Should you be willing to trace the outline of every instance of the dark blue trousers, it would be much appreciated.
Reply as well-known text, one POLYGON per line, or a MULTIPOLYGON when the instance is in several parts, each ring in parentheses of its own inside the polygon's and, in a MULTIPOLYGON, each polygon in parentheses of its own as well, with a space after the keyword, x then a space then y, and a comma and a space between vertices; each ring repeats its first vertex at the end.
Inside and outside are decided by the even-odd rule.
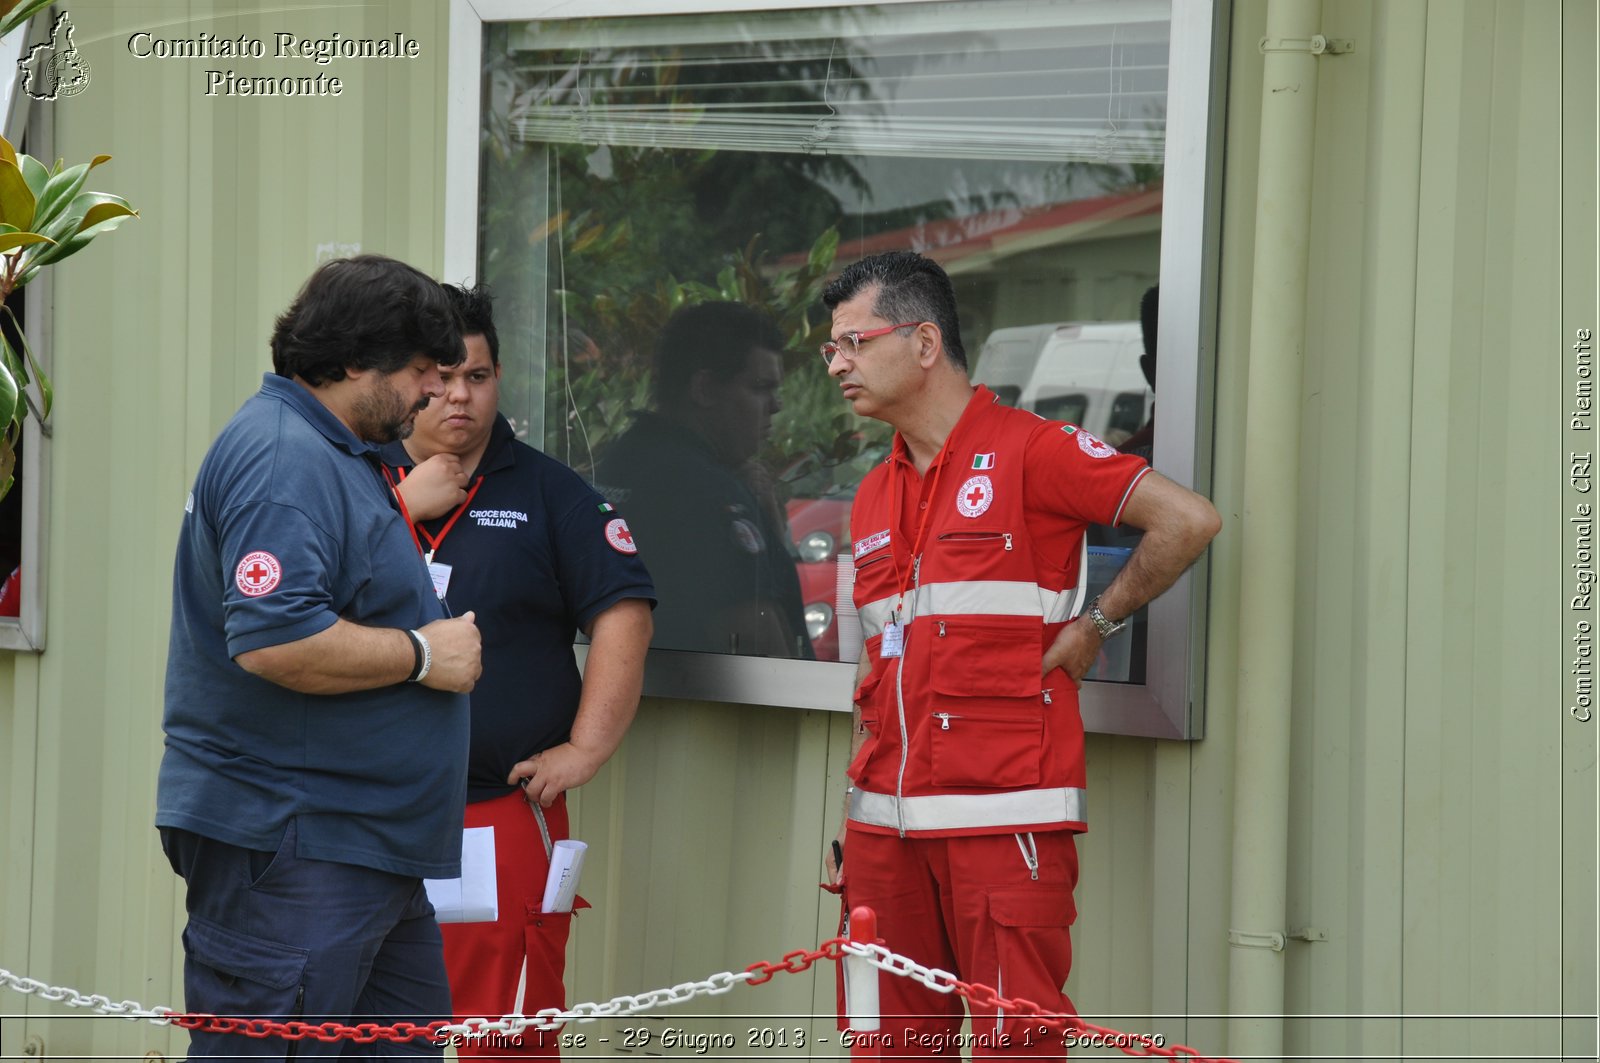
MULTIPOLYGON (((244 849, 182 830, 164 829, 160 833, 170 863, 187 884, 188 925, 185 929, 185 1010, 223 1016, 351 1024, 448 1021, 451 1008, 440 933, 421 880, 355 865, 299 858, 295 854, 296 823, 291 819, 276 854, 244 849)), ((442 1057, 443 1047, 424 1037, 408 1042, 379 1041, 369 1045, 195 1032, 191 1039, 191 1058, 256 1059, 442 1057)))

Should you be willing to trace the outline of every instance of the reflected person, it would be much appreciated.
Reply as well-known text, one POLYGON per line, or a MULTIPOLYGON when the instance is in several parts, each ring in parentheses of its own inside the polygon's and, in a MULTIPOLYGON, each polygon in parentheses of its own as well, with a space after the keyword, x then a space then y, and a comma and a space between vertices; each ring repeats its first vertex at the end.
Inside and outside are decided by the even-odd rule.
POLYGON ((597 469, 597 484, 617 505, 625 505, 658 591, 654 647, 779 657, 813 657, 804 625, 800 590, 783 510, 774 493, 772 475, 757 457, 780 407, 783 336, 773 321, 753 308, 733 301, 684 306, 667 321, 656 345, 653 369, 653 409, 639 412, 633 424, 606 451, 597 469))

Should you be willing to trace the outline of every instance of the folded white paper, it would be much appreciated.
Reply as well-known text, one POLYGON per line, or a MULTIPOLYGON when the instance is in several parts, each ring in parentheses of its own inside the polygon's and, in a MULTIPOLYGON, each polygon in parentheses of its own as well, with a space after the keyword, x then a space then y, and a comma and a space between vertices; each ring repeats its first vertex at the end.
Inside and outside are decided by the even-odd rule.
POLYGON ((493 826, 464 829, 462 848, 462 877, 452 879, 425 879, 424 884, 429 898, 435 908, 437 921, 443 923, 494 922, 498 917, 498 903, 493 826))
POLYGON ((542 910, 546 912, 564 912, 571 911, 576 897, 580 875, 587 847, 585 842, 574 840, 562 840, 554 843, 549 873, 543 899, 542 910))

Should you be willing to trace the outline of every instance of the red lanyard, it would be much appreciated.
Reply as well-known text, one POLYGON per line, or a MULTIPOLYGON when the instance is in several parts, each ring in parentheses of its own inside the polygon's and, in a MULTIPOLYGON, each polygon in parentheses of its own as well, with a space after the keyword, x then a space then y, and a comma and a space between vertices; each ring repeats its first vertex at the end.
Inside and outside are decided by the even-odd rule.
MULTIPOLYGON (((434 555, 461 516, 471 503, 484 478, 480 473, 464 500, 441 529, 437 537, 430 534, 424 526, 412 521, 408 508, 388 467, 384 466, 384 473, 394 493, 419 552, 430 565, 434 555), (430 548, 424 551, 418 536, 419 532, 430 548)), ((398 468, 400 483, 406 478, 407 469, 398 468)))
MULTIPOLYGON (((910 556, 911 566, 907 573, 902 573, 898 553, 891 549, 895 566, 897 586, 897 601, 893 616, 893 622, 898 622, 903 611, 905 595, 916 572, 916 560, 922 550, 930 509, 937 495, 938 484, 945 462, 945 455, 951 437, 947 437, 934 459, 934 478, 919 520, 919 525, 910 556)), ((893 534, 897 536, 901 534, 903 487, 900 482, 901 469, 896 462, 892 476, 892 491, 893 495, 892 516, 893 534)), ((907 458, 911 457, 907 446, 907 458)))

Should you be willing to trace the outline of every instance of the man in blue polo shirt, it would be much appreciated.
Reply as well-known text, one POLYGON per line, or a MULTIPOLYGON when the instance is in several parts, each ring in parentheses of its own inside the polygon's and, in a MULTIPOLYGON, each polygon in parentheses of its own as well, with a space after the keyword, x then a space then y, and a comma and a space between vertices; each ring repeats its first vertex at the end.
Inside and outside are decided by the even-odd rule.
MULTIPOLYGON (((407 435, 418 412, 443 391, 438 366, 459 364, 464 352, 453 312, 434 281, 402 262, 362 255, 320 266, 276 325, 271 344, 275 370, 220 433, 202 463, 185 508, 177 553, 156 820, 166 854, 187 885, 185 996, 189 1011, 267 1019, 431 1021, 451 1014, 439 933, 421 879, 458 874, 469 699, 480 668, 480 639, 471 614, 447 620, 381 474, 377 445, 407 435)), ((196 1032, 192 1057, 379 1054, 441 1055, 441 1046, 421 1043, 362 1046, 196 1032)))
MULTIPOLYGON (((563 970, 571 914, 541 912, 551 845, 569 836, 565 792, 588 781, 618 748, 638 706, 655 592, 625 519, 571 469, 518 440, 498 408, 500 371, 498 341, 487 292, 445 286, 459 314, 467 355, 460 365, 443 370, 444 397, 418 416, 415 434, 384 448, 383 457, 417 533, 417 547, 430 565, 437 590, 453 611, 474 610, 483 625, 484 676, 472 694, 466 826, 494 829, 499 921, 447 924, 441 929, 457 1018, 499 1016, 564 1006, 563 970), (580 629, 592 640, 581 677, 571 647, 580 629)), ((518 1038, 492 1037, 456 1046, 460 1059, 559 1055, 556 1037, 533 1029, 518 1038)))

